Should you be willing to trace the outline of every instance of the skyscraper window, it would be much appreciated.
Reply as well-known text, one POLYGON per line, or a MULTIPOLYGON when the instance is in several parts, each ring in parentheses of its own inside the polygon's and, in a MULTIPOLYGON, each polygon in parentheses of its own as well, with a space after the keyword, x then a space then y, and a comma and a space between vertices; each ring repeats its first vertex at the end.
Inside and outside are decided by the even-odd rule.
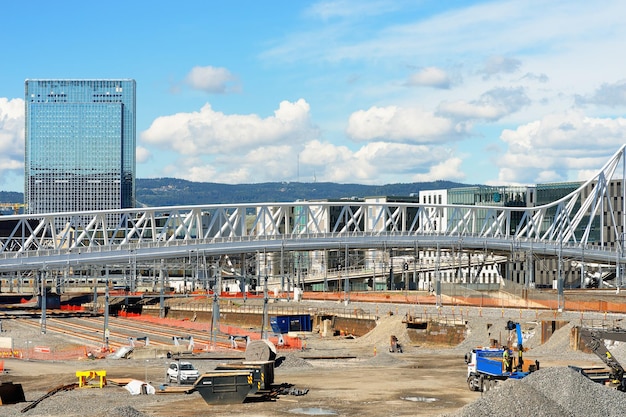
POLYGON ((25 80, 25 203, 29 214, 99 210, 109 210, 134 207, 135 202, 136 142, 135 107, 136 82, 131 79, 114 80, 25 80))

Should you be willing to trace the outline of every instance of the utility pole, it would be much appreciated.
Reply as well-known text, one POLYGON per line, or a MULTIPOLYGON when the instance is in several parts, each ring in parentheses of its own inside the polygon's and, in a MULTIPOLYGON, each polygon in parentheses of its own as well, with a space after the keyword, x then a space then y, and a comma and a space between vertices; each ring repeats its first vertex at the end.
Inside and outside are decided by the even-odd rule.
POLYGON ((105 268, 105 297, 104 295, 105 300, 104 305, 104 318, 103 339, 104 337, 103 343, 107 352, 109 349, 109 335, 110 337, 109 328, 109 271, 108 264, 105 268))
POLYGON ((41 283, 41 312, 41 334, 46 334, 46 303, 47 299, 46 284, 46 273, 45 268, 39 272, 41 283))

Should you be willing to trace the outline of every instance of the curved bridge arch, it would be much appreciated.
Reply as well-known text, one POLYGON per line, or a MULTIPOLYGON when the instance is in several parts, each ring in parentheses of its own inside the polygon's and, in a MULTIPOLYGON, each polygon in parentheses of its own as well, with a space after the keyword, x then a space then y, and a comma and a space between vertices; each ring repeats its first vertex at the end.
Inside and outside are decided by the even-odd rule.
MULTIPOLYGON (((394 202, 378 203, 356 201, 271 203, 163 207, 87 212, 57 213, 0 217, 0 271, 16 271, 49 268, 60 268, 70 265, 100 265, 128 260, 129 256, 144 261, 183 257, 194 251, 208 255, 289 250, 305 251, 347 247, 376 249, 426 247, 462 247, 499 251, 530 250, 537 254, 559 255, 605 263, 624 262, 625 210, 623 197, 618 207, 608 187, 621 164, 621 178, 625 177, 625 146, 622 146, 597 174, 572 193, 552 203, 535 207, 511 207, 423 204, 394 202), (599 239, 591 241, 593 227, 601 227, 599 239), (447 218, 444 225, 436 223, 447 218)), ((624 181, 620 181, 620 196, 626 195, 624 181)))

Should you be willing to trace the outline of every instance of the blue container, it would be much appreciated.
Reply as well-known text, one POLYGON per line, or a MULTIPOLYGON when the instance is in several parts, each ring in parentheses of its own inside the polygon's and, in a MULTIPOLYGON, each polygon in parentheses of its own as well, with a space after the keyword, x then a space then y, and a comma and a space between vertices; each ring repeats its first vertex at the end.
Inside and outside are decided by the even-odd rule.
POLYGON ((274 333, 284 334, 291 332, 312 332, 312 320, 310 315, 287 315, 285 316, 270 317, 270 325, 274 333))
POLYGON ((284 316, 279 316, 277 317, 271 317, 270 320, 270 324, 271 328, 274 333, 281 334, 288 333, 288 323, 284 318, 284 316))

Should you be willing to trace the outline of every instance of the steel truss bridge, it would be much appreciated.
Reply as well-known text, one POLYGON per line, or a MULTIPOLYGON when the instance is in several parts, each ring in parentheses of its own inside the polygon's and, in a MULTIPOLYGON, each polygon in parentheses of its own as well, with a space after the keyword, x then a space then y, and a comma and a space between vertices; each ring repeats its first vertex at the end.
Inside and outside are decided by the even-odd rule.
POLYGON ((536 207, 516 207, 426 204, 395 202, 376 203, 348 200, 336 202, 312 201, 140 208, 119 210, 0 216, 0 273, 61 270, 69 267, 114 265, 132 262, 157 263, 198 254, 208 257, 234 254, 357 249, 389 250, 393 249, 460 248, 506 253, 529 251, 537 255, 556 256, 608 265, 625 264, 624 243, 626 219, 625 201, 618 197, 625 196, 625 144, 595 175, 575 191, 556 201, 536 207), (613 179, 619 187, 610 186, 613 179))

